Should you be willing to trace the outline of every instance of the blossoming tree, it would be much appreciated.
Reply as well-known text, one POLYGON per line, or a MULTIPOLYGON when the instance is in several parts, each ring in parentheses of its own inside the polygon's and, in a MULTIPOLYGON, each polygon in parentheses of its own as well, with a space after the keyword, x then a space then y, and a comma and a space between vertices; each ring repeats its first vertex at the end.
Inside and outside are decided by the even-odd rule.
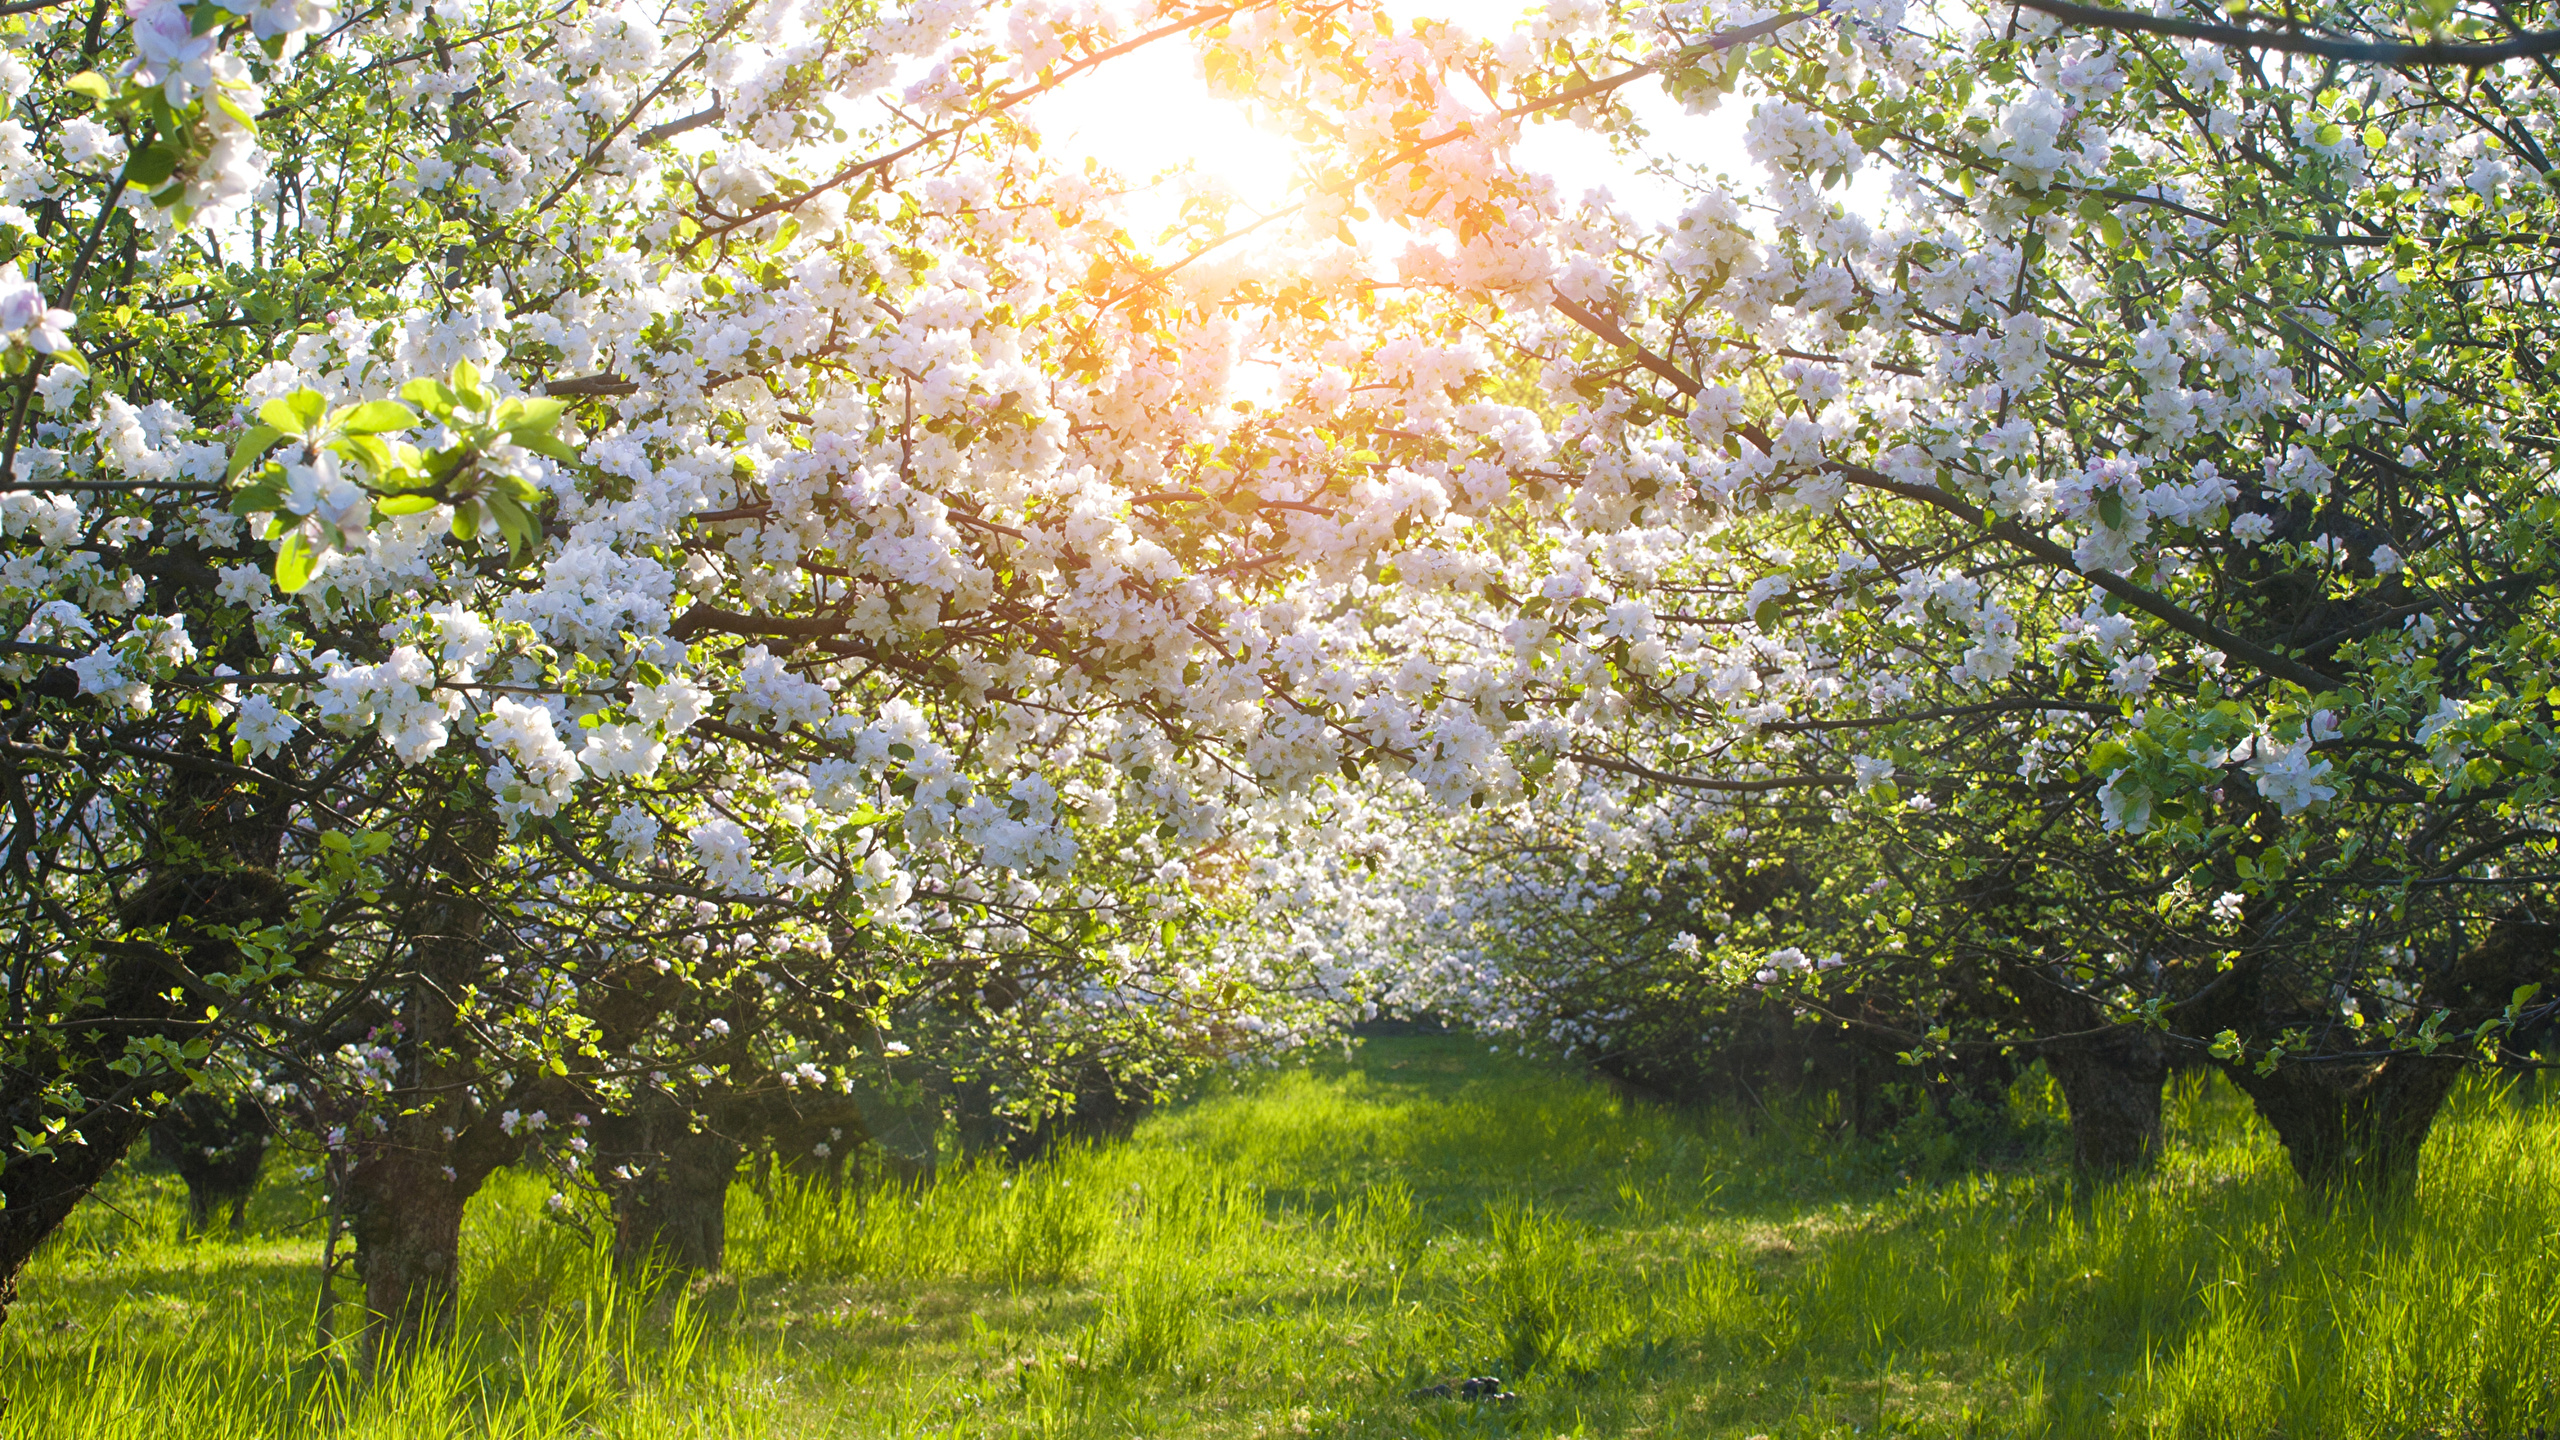
MULTIPOLYGON (((2443 10, 2365 37, 2038 4, 1914 20, 1890 3, 1795 12, 1560 3, 1494 40, 1364 5, 963 6, 307 4, 154 3, 124 19, 36 4, 7 17, 0 277, 12 907, 26 926, 9 1059, 0 1274, 23 1258, 230 1019, 317 974, 337 916, 380 915, 358 971, 434 987, 489 979, 488 918, 708 902, 731 932, 881 927, 947 956, 1030 953, 1061 1006, 1103 975, 1219 999, 1220 1034, 1304 1033, 1292 995, 1356 996, 1350 945, 1278 916, 1278 943, 1181 952, 1202 866, 1300 865, 1295 895, 1338 894, 1345 854, 1268 857, 1287 835, 1354 847, 1380 835, 1339 792, 1385 775, 1456 811, 1594 783, 1800 799, 1834 825, 1942 791, 1981 843, 2128 856, 2189 924, 2066 986, 2080 1004, 2216 1046, 2321 1168, 2407 1154, 2451 1067, 2530 1021, 2549 778, 2538 269, 2549 36, 2443 10), (1300 192, 1266 213, 1198 183, 1162 235, 1137 237, 1110 171, 1060 169, 1038 148, 1037 100, 1151 44, 1191 47, 1211 88, 1254 104, 1308 147, 1300 192), (1666 160, 1688 203, 1660 228, 1515 163, 1524 126, 1589 123, 1644 153, 1629 96, 1657 83, 1697 107, 1746 96, 1752 187, 1666 160), (405 921, 367 892, 383 844, 416 881, 405 921), (1834 193, 1877 169, 1893 177, 1872 217, 1834 193), (2050 795, 2073 827, 2011 825, 2050 795)), ((434 1189, 442 1131, 530 1112, 484 1092, 463 1116, 407 1105, 401 1164, 434 1189)), ((532 1037, 575 948, 508 978, 532 1037)))
POLYGON ((1984 871, 2085 877, 2028 907, 2089 933, 2018 940, 2013 956, 2094 1020, 2143 1025, 2226 1060, 2314 1182, 2402 1183, 2451 1076, 2549 1015, 2533 1001, 2553 959, 2535 907, 2549 841, 2542 556, 2551 508, 2533 363, 2551 36, 2523 13, 2322 18, 2340 36, 2055 3, 1912 23, 1895 7, 1798 15, 1560 6, 1509 46, 1408 46, 1368 80, 1413 100, 1392 113, 1313 63, 1295 32, 1268 26, 1243 39, 1231 73, 1311 76, 1263 99, 1310 133, 1346 135, 1345 157, 1391 154, 1355 194, 1410 230, 1406 282, 1470 304, 1484 344, 1533 380, 1551 454, 1505 477, 1571 499, 1422 572, 1478 597, 1430 635, 1437 680, 1469 675, 1486 732, 1514 762, 1477 773, 1491 800, 1602 772, 1634 789, 1821 797, 1808 813, 1843 825, 1902 801, 1969 807, 1923 839, 1967 852, 1932 883, 1939 913, 1985 908, 1984 871), (1604 127, 1688 186, 1677 222, 1648 231, 1600 194, 1574 205, 1505 158, 1520 125, 1565 111, 1604 127), (1649 144, 1624 96, 1656 80, 1695 105, 1746 94, 1755 183, 1726 182, 1649 144), (1835 191, 1881 169, 1885 195, 1853 209, 1835 191))

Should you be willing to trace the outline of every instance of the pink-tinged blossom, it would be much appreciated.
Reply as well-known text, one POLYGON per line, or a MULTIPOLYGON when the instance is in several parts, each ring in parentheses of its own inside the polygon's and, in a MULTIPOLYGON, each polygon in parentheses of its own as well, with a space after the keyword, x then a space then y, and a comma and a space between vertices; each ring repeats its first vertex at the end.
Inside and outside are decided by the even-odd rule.
POLYGON ((16 262, 0 267, 0 341, 12 346, 23 345, 41 354, 59 353, 71 347, 67 332, 76 321, 70 311, 49 307, 38 287, 26 279, 16 262))
POLYGON ((172 105, 184 105, 194 98, 195 92, 214 83, 209 61, 219 41, 216 33, 195 34, 187 9, 175 0, 131 0, 127 8, 135 54, 134 76, 146 84, 163 86, 172 105))

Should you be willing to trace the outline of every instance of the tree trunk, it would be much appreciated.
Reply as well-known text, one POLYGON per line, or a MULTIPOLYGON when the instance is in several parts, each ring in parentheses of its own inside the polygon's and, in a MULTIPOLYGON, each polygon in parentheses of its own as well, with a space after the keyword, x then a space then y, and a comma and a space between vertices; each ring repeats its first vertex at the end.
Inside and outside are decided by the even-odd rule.
POLYGON ((25 1057, 27 1063, 0 1070, 0 1139, 37 1132, 60 1112, 45 1082, 68 1087, 87 1104, 51 1142, 48 1153, 8 1142, 0 1167, 0 1320, 4 1320, 23 1265, 145 1132, 154 1111, 153 1090, 171 1082, 138 1080, 111 1068, 124 1057, 128 1040, 151 1037, 182 1041, 200 1026, 186 1015, 202 1006, 169 1000, 169 969, 179 962, 149 946, 119 946, 101 962, 104 983, 94 998, 54 1030, 50 1053, 25 1057))
POLYGON ((2285 1065, 2264 1076, 2247 1064, 2227 1064, 2224 1070, 2276 1132, 2302 1185, 2316 1196, 2390 1200, 2404 1198, 2414 1191, 2424 1140, 2464 1065, 2458 1057, 2401 1055, 2366 1065, 2285 1065))
POLYGON ((495 1171, 522 1156, 526 1139, 504 1132, 499 1107, 528 1109, 561 1101, 563 1090, 545 1080, 519 1085, 448 1140, 440 1134, 445 1118, 459 1110, 449 1091, 420 1098, 421 1084, 394 1091, 408 1111, 391 1123, 387 1141, 368 1148, 349 1170, 344 1196, 348 1229, 355 1242, 354 1266, 363 1286, 365 1315, 361 1362, 369 1370, 400 1351, 449 1339, 459 1301, 461 1227, 469 1200, 495 1171))
POLYGON ((611 1183, 615 1232, 613 1252, 616 1264, 632 1269, 654 1264, 694 1273, 717 1273, 725 1259, 725 1200, 742 1158, 743 1146, 709 1122, 698 1122, 687 1107, 661 1092, 646 1092, 636 1101, 635 1113, 610 1117, 598 1127, 599 1164, 609 1161, 632 1177, 611 1183))
POLYGON ((614 1197, 616 1263, 634 1267, 654 1263, 704 1275, 719 1272, 725 1260, 725 1200, 741 1158, 742 1148, 727 1137, 707 1133, 677 1133, 660 1139, 660 1157, 637 1180, 618 1189, 614 1197))
POLYGON ((347 1198, 366 1315, 364 1362, 370 1370, 388 1356, 449 1337, 459 1300, 461 1226, 469 1191, 425 1162, 431 1157, 388 1150, 360 1161, 350 1173, 347 1198))
POLYGON ((2064 1095, 2072 1135, 2075 1170, 2090 1179, 2115 1178, 2148 1168, 2162 1145, 2162 1099, 2168 1072, 2165 1048, 2156 1033, 2121 1025, 2092 1036, 2050 1043, 2043 1054, 2064 1095))
POLYGON ((243 1227, 246 1203, 254 1189, 273 1125, 262 1106, 254 1099, 221 1100, 197 1091, 180 1096, 149 1127, 153 1155, 171 1166, 187 1185, 193 1228, 200 1232, 210 1228, 216 1208, 228 1206, 231 1232, 237 1237, 243 1227))
POLYGON ((2162 1037, 2137 1025, 2111 1024, 2105 1010, 2053 969, 2017 963, 2003 977, 2021 1012, 2036 1029, 2054 1037, 2037 1047, 2063 1092, 2073 1139, 2075 1173, 2088 1180, 2116 1178, 2147 1168, 2162 1145, 2162 1103, 2169 1067, 2162 1037))
POLYGON ((284 802, 231 779, 181 770, 171 776, 151 875, 115 918, 119 931, 144 938, 95 940, 64 947, 93 969, 97 986, 40 1035, 15 1038, 0 1072, 0 1321, 4 1321, 26 1261, 115 1166, 167 1101, 190 1083, 185 1073, 147 1067, 138 1076, 125 1070, 132 1041, 184 1043, 204 1031, 205 998, 188 987, 199 977, 230 973, 241 956, 220 926, 271 921, 285 910, 290 894, 273 876, 284 802), (40 1147, 21 1146, 15 1136, 46 1137, 40 1147))
POLYGON ((498 1118, 501 1105, 531 1110, 546 1082, 524 1085, 474 1115, 463 1096, 482 1077, 473 1037, 461 1022, 458 1000, 482 975, 486 915, 476 897, 480 867, 498 844, 497 821, 486 807, 468 798, 447 801, 429 817, 417 898, 406 921, 409 967, 393 1050, 398 1063, 388 1114, 374 1137, 358 1137, 359 1157, 350 1172, 346 1200, 367 1316, 362 1361, 369 1370, 397 1351, 449 1337, 458 1301, 460 1232, 465 1206, 489 1175, 522 1154, 526 1132, 508 1134, 498 1118))
MULTIPOLYGON (((2472 1054, 2468 1041, 2455 1041, 2434 1055, 2397 1047, 2349 1060, 2286 1063, 2263 1075, 2245 1061, 2222 1067, 2278 1135, 2303 1186, 2317 1195, 2392 1200, 2413 1193, 2426 1136, 2472 1054)), ((2560 928, 2514 914, 2494 920, 2483 938, 2423 976, 2420 1006, 2443 1015, 2442 1034, 2455 1037, 2498 1018, 2521 985, 2549 983, 2560 955, 2560 928)))

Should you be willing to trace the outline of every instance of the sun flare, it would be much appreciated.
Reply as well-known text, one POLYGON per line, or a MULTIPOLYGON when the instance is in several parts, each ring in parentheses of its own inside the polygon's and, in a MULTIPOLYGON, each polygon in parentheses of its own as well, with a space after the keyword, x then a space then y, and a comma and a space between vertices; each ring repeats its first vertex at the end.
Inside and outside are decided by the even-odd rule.
MULTIPOLYGON (((1286 137, 1256 123, 1243 107, 1212 92, 1200 72, 1196 51, 1176 39, 1144 48, 1037 101, 1030 112, 1043 128, 1045 147, 1068 168, 1079 168, 1089 158, 1129 182, 1133 237, 1148 247, 1176 216, 1187 186, 1220 189, 1247 213, 1264 214, 1288 203, 1300 178, 1301 150, 1286 137)), ((1516 0, 1423 0, 1390 8, 1402 21, 1424 16, 1446 19, 1477 35, 1502 33, 1523 13, 1516 0)))

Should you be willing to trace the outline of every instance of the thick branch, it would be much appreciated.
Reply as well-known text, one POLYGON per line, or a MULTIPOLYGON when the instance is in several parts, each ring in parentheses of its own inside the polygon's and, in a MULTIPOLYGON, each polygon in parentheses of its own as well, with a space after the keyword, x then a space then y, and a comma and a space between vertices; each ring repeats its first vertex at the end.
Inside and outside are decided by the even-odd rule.
POLYGON ((2513 59, 2560 53, 2560 32, 2529 33, 2488 45, 2429 41, 2414 44, 2352 41, 2147 14, 2078 3, 2074 0, 2015 0, 2021 6, 2071 23, 2113 30, 2152 33, 2242 47, 2395 67, 2444 66, 2479 67, 2513 59))
POLYGON ((841 616, 827 615, 799 618, 750 615, 697 603, 669 626, 670 637, 682 643, 708 632, 750 637, 798 638, 831 637, 844 633, 847 624, 841 616))
MULTIPOLYGON (((2082 572, 2070 550, 2008 519, 1996 519, 1976 505, 1934 486, 1905 483, 1866 467, 1826 461, 1823 469, 1863 488, 1879 490, 1933 506, 2049 566, 2077 575, 2183 634, 2207 643, 2269 675, 2316 692, 2341 685, 2343 679, 2215 626, 2129 579, 2106 570, 2082 572)), ((1557 293, 1550 298, 1556 310, 1599 338, 1633 355, 1640 366, 1665 380, 1686 397, 1701 393, 1701 383, 1633 339, 1613 320, 1557 293)), ((1740 433, 1764 451, 1772 449, 1766 436, 1746 427, 1740 433)))
POLYGON ((1581 765, 1683 788, 1730 793, 1765 793, 1784 789, 1807 788, 1847 783, 1850 777, 1842 774, 1819 774, 1775 777, 1755 780, 1728 780, 1662 771, 1639 763, 1582 751, 1568 752, 1566 757, 1581 765))

